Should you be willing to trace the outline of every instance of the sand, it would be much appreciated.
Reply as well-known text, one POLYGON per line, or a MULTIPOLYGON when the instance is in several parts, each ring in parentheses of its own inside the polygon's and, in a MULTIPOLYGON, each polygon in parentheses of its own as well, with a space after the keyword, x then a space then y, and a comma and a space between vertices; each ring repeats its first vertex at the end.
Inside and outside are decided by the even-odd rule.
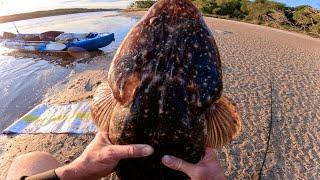
MULTIPOLYGON (((224 94, 231 98, 237 103, 243 122, 243 129, 239 137, 229 145, 219 150, 219 159, 229 179, 258 179, 262 165, 262 179, 320 179, 320 78, 319 74, 320 64, 320 40, 299 34, 265 27, 226 20, 211 18, 206 18, 207 23, 214 32, 223 62, 224 82, 224 94), (266 152, 269 140, 269 148, 266 152), (265 154, 266 158, 263 164, 265 154)), ((2 179, 13 158, 18 155, 32 151, 46 151, 52 153, 62 163, 68 163, 79 155, 90 141, 93 136, 49 135, 19 135, 17 136, 0 136, 0 178, 2 179)), ((48 92, 44 101, 64 103, 90 98, 95 88, 104 78, 99 76, 106 73, 107 66, 102 70, 91 69, 75 74, 67 83, 58 85, 48 92), (72 94, 72 99, 67 94, 72 94)), ((145 12, 135 12, 127 14, 138 16, 145 12)))

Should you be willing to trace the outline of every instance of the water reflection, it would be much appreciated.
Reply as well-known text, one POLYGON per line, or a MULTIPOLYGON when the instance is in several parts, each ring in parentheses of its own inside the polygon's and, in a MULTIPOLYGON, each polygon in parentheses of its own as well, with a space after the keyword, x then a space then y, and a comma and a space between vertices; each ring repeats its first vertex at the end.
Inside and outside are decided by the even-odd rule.
POLYGON ((4 47, 1 43, 0 41, 0 55, 3 55, 8 52, 8 49, 4 47))
POLYGON ((101 58, 106 55, 110 53, 111 52, 105 52, 101 50, 92 51, 88 52, 89 51, 75 52, 71 52, 67 51, 63 52, 31 52, 14 50, 8 51, 4 50, 4 51, 3 55, 8 56, 13 56, 16 58, 30 58, 34 60, 35 60, 39 59, 48 61, 50 63, 57 65, 70 68, 78 63, 89 63, 94 57, 98 57, 101 56, 101 58))

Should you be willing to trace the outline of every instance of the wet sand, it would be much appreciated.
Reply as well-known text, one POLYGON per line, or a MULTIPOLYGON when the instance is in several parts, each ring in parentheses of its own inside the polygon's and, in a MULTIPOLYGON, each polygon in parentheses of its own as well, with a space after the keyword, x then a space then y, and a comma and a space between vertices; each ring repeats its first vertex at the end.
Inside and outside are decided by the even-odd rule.
MULTIPOLYGON (((224 93, 236 102, 243 120, 243 129, 241 135, 229 145, 219 150, 219 158, 229 179, 258 179, 262 165, 262 179, 319 179, 320 175, 320 81, 319 71, 320 67, 320 40, 295 33, 265 27, 226 20, 206 18, 207 23, 214 32, 223 62, 224 82, 224 93), (269 140, 269 149, 266 151, 269 140), (266 158, 263 164, 265 154, 266 158)), ((68 163, 79 155, 90 141, 93 136, 83 135, 79 136, 69 135, 20 135, 16 136, 0 136, 0 178, 2 179, 13 158, 18 155, 35 150, 51 152, 62 163, 68 163)), ((94 68, 72 74, 70 80, 64 84, 58 84, 49 91, 43 100, 49 102, 65 103, 90 98, 97 84, 103 80, 103 76, 108 68, 108 60, 101 64, 103 68, 98 70, 94 68), (79 89, 81 93, 76 93, 79 89), (72 93, 72 98, 68 95, 72 93)), ((144 12, 133 12, 137 17, 144 12)))
POLYGON ((107 78, 108 68, 110 65, 113 55, 114 57, 114 52, 91 58, 90 63, 94 66, 87 68, 83 71, 79 72, 71 72, 69 76, 66 80, 56 84, 56 85, 49 89, 46 94, 43 101, 44 103, 55 104, 65 104, 77 102, 86 100, 92 98, 95 91, 98 86, 103 82, 105 82, 107 78))

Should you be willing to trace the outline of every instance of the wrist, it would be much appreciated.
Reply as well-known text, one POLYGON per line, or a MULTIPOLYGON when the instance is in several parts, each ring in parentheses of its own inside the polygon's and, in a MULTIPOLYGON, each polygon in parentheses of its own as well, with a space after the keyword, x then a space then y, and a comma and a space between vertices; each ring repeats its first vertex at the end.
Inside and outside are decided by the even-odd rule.
POLYGON ((64 180, 73 179, 75 178, 73 177, 76 173, 76 170, 68 164, 69 165, 65 165, 60 167, 56 169, 55 170, 56 175, 58 176, 60 180, 64 180))
POLYGON ((60 179, 61 180, 75 180, 73 179, 82 180, 95 180, 99 178, 101 178, 100 177, 98 173, 91 172, 89 168, 88 170, 88 162, 83 160, 82 158, 79 158, 67 165, 60 167, 55 170, 56 174, 60 179))
POLYGON ((86 179, 86 177, 83 177, 83 171, 82 171, 80 166, 73 162, 67 165, 62 166, 56 169, 55 171, 56 175, 61 179, 59 180, 68 180, 77 179, 81 180, 82 179, 86 179))

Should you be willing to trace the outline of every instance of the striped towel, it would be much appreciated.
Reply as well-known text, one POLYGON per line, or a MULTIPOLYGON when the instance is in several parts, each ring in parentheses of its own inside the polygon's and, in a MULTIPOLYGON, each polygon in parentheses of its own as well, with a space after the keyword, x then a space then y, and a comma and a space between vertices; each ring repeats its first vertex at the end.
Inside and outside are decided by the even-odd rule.
POLYGON ((91 119, 90 111, 89 106, 89 102, 80 102, 80 103, 61 105, 55 105, 41 104, 37 106, 29 112, 15 122, 10 126, 3 131, 3 133, 8 134, 28 134, 51 133, 63 133, 86 134, 90 134, 94 133, 98 130, 91 119))

